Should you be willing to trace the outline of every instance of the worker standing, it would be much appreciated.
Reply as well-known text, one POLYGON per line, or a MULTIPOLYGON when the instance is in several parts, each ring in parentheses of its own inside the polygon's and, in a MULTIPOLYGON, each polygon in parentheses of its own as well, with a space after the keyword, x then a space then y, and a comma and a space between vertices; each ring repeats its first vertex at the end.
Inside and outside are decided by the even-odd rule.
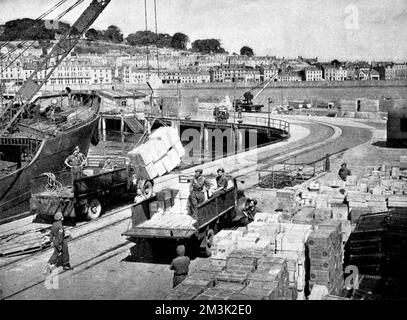
POLYGON ((63 219, 63 215, 61 212, 57 212, 54 216, 54 222, 51 228, 50 235, 50 240, 54 248, 54 251, 48 262, 47 266, 44 273, 49 273, 55 268, 62 264, 64 270, 70 270, 74 269, 70 266, 69 257, 68 245, 65 239, 65 232, 62 223, 63 219))
POLYGON ((351 176, 351 171, 347 168, 347 164, 346 163, 342 163, 341 167, 338 172, 338 176, 342 181, 346 181, 348 176, 351 176))
POLYGON ((203 176, 202 177, 203 170, 201 169, 196 169, 195 171, 195 175, 190 185, 190 192, 189 201, 191 212, 192 217, 196 218, 197 216, 197 205, 205 201, 205 189, 207 190, 211 187, 211 183, 203 176))
POLYGON ((248 208, 245 211, 245 212, 247 216, 248 223, 250 223, 254 221, 254 218, 257 213, 261 211, 257 208, 257 200, 251 199, 253 200, 250 200, 248 208))
POLYGON ((103 170, 106 171, 113 171, 116 167, 117 169, 117 165, 113 163, 110 157, 107 157, 105 161, 103 166, 103 170))
POLYGON ((185 246, 183 245, 179 245, 176 250, 178 257, 172 260, 170 267, 170 270, 174 270, 173 284, 173 288, 174 288, 179 285, 182 281, 184 281, 188 274, 189 270, 190 261, 189 257, 185 256, 185 246))
POLYGON ((65 161, 65 165, 67 165, 71 170, 73 176, 73 180, 80 178, 82 174, 82 170, 86 164, 86 157, 80 152, 79 145, 74 148, 73 154, 67 157, 65 161))

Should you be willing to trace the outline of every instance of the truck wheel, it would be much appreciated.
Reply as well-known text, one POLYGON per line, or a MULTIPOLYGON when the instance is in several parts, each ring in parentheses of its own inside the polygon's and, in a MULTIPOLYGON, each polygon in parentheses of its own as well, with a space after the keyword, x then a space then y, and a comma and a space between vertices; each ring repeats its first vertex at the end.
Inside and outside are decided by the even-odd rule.
POLYGON ((210 250, 213 244, 214 235, 214 231, 211 229, 209 229, 206 234, 206 245, 203 249, 202 247, 202 255, 206 257, 210 257, 211 255, 211 250, 210 250))
POLYGON ((99 200, 95 198, 88 202, 87 216, 88 220, 94 220, 100 217, 102 210, 102 206, 99 200))
POLYGON ((143 186, 142 192, 143 194, 146 198, 150 198, 153 194, 153 183, 152 185, 151 181, 147 181, 143 186))

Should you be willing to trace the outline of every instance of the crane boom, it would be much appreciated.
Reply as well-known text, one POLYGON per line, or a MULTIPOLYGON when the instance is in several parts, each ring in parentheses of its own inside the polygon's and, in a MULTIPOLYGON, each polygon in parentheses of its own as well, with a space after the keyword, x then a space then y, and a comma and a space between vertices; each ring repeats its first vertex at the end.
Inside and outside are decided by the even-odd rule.
POLYGON ((268 85, 277 78, 278 74, 278 73, 274 75, 269 79, 269 81, 261 88, 262 89, 258 91, 253 98, 254 101, 260 94, 261 93, 265 90, 268 85))
POLYGON ((0 115, 0 136, 4 135, 7 131, 20 117, 31 100, 39 91, 44 84, 49 79, 53 72, 61 62, 77 44, 82 36, 112 0, 93 0, 69 30, 52 49, 36 68, 36 69, 24 83, 17 93, 15 97, 0 115), (16 109, 12 107, 17 100, 22 104, 16 109))

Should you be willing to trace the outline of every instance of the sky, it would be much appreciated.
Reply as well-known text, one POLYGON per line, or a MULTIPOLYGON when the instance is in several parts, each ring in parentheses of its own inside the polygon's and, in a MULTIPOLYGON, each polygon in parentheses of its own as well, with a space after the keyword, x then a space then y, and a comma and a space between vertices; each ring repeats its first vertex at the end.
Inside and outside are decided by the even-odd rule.
MULTIPOLYGON (((182 32, 189 36, 191 42, 197 39, 213 38, 221 40, 222 45, 229 53, 238 52, 244 44, 254 49, 255 55, 269 55, 281 57, 318 57, 321 62, 333 59, 346 60, 384 60, 405 61, 407 57, 407 0, 156 0, 158 32, 172 34, 182 32)), ((109 5, 92 26, 103 30, 110 25, 116 25, 121 29, 125 36, 130 33, 145 29, 144 0, 111 0, 109 5)), ((0 0, 0 25, 9 20, 26 17, 36 18, 60 0, 0 0)), ((147 24, 149 30, 155 31, 154 12, 154 0, 147 0, 147 24)), ((91 1, 87 0, 63 18, 72 24, 91 1)), ((57 14, 52 14, 48 18, 55 18, 57 14)), ((77 0, 69 0, 70 5, 77 0)))

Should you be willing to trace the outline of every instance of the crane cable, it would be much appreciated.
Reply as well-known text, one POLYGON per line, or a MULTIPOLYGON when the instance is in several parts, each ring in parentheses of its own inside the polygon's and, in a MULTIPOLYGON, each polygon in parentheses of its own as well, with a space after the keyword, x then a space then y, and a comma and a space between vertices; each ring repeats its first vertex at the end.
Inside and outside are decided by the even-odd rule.
MULTIPOLYGON (((29 46, 28 46, 20 53, 10 62, 3 68, 1 69, 0 74, 2 74, 4 70, 11 66, 14 62, 22 56, 24 52, 25 52, 30 48, 31 48, 36 41, 37 40, 33 40, 29 46)), ((77 2, 63 12, 58 16, 56 20, 59 20, 69 12, 84 1, 85 0, 78 0, 77 2)), ((28 42, 28 40, 23 42, 19 44, 22 44, 28 42)), ((15 50, 11 52, 8 53, 11 55, 15 50)), ((60 2, 65 2, 68 0, 63 0, 60 2)), ((39 33, 38 31, 36 35, 40 34, 39 33)))
MULTIPOLYGON (((145 33, 147 37, 148 30, 147 13, 147 2, 148 1, 144 0, 145 14, 145 33)), ((147 62, 148 76, 148 80, 150 77, 150 73, 149 56, 149 46, 147 41, 147 62)))
POLYGON ((156 46, 156 50, 157 66, 157 74, 159 78, 160 72, 159 59, 158 42, 158 36, 157 19, 157 13, 156 0, 154 0, 154 4, 155 20, 155 24, 156 40, 155 42, 156 46))

